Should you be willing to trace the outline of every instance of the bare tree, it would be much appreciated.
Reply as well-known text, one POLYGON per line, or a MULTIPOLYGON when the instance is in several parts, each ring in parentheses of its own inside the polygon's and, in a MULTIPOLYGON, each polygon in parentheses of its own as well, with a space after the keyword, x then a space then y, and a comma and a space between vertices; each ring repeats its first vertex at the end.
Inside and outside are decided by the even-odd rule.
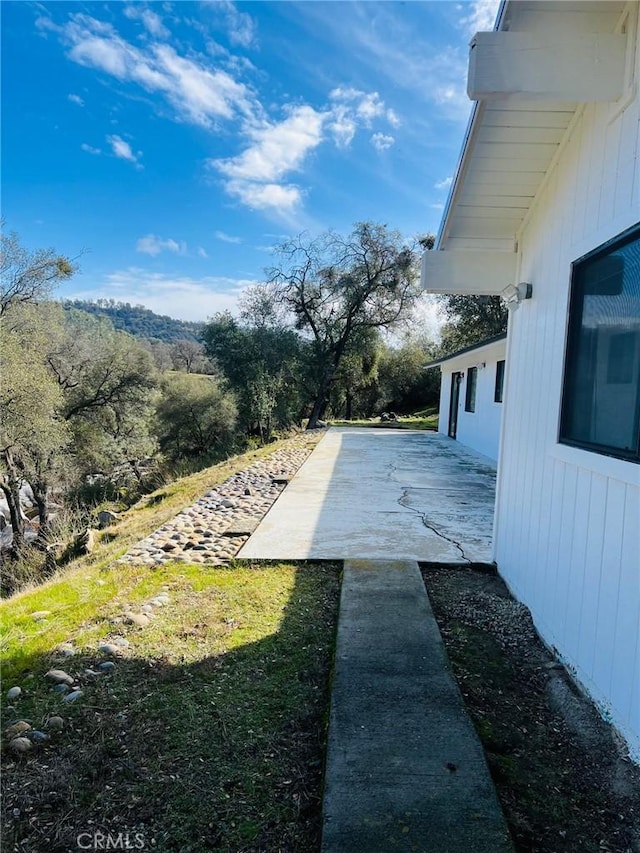
POLYGON ((365 222, 356 224, 351 234, 346 237, 330 232, 311 242, 302 236, 286 242, 277 250, 278 264, 268 271, 268 286, 275 298, 293 316, 296 328, 310 336, 314 352, 316 393, 308 425, 309 429, 315 428, 322 417, 328 404, 330 390, 342 360, 359 334, 371 329, 392 328, 410 314, 420 294, 417 273, 417 257, 413 247, 404 243, 399 233, 387 230, 387 226, 365 222))

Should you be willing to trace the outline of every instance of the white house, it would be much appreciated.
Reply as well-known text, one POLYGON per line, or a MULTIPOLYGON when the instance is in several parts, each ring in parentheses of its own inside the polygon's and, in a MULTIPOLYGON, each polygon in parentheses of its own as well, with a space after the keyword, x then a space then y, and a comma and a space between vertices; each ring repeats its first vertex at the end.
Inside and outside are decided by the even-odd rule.
POLYGON ((633 758, 640 760, 640 99, 639 2, 537 2, 510 0, 502 4, 494 33, 479 33, 472 40, 468 92, 476 102, 434 251, 424 253, 423 286, 433 293, 503 294, 511 304, 494 531, 494 559, 513 593, 530 608, 537 628, 627 740, 633 758))
POLYGON ((441 380, 438 431, 485 455, 495 462, 498 458, 504 389, 506 338, 506 333, 465 348, 428 364, 427 369, 441 367, 441 380))

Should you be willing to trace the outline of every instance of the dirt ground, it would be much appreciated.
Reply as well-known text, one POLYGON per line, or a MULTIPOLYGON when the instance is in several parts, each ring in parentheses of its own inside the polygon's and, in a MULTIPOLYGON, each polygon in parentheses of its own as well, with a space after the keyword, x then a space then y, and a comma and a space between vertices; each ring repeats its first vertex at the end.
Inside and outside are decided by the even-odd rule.
POLYGON ((456 678, 481 741, 518 853, 640 853, 640 768, 626 759, 623 745, 539 639, 528 610, 512 598, 501 579, 471 568, 423 567, 424 579, 456 678))

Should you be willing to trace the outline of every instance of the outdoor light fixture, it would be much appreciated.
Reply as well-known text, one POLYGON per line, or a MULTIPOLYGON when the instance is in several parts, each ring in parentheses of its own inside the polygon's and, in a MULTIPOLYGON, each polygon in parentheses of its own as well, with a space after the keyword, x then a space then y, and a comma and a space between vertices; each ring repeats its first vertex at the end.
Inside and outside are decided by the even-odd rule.
POLYGON ((516 285, 508 285, 501 293, 502 298, 509 308, 516 307, 524 300, 531 299, 533 287, 531 283, 523 282, 516 285))

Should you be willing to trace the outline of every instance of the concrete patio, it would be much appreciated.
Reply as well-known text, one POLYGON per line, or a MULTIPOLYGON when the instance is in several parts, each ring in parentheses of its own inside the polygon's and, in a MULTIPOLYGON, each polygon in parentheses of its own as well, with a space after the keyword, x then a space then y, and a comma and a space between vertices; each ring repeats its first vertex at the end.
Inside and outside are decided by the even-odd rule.
POLYGON ((492 559, 491 540, 495 490, 495 469, 491 460, 439 434, 395 429, 331 428, 237 555, 243 559, 404 559, 443 563, 489 563, 492 559))

